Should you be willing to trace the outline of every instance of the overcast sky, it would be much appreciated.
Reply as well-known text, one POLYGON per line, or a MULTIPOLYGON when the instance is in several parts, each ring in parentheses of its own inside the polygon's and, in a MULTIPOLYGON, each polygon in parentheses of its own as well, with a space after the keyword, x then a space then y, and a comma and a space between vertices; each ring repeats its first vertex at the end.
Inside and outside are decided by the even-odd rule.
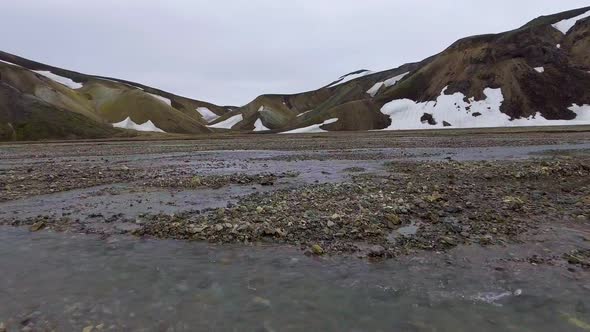
POLYGON ((246 1, 212 0, 3 0, 0 12, 1 49, 28 58, 53 65, 86 73, 129 79, 182 95, 223 105, 243 105, 262 93, 294 93, 318 88, 349 72, 359 69, 384 70, 409 62, 418 61, 442 50, 455 40, 469 35, 504 31, 518 27, 538 16, 589 5, 587 0, 501 0, 487 1, 465 0, 252 0, 246 1))

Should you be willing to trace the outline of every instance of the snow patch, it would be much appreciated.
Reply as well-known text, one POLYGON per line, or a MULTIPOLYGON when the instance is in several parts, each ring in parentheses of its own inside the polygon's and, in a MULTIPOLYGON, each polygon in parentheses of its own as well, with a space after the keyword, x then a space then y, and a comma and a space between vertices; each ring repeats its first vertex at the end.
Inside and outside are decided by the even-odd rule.
POLYGON ((256 132, 261 131, 265 131, 270 130, 269 128, 265 127, 261 120, 262 119, 257 119, 254 125, 255 125, 255 127, 254 131, 256 132))
POLYGON ((393 86, 396 84, 406 76, 410 73, 408 72, 399 75, 391 78, 382 82, 377 83, 366 92, 373 97, 378 93, 382 86, 389 87, 393 86))
POLYGON ((392 86, 396 84, 406 76, 410 73, 408 72, 402 74, 389 79, 385 81, 384 82, 385 86, 388 87, 392 86))
POLYGON ((243 120, 243 118, 242 114, 238 114, 218 123, 214 125, 209 126, 207 126, 211 128, 226 129, 230 129, 237 124, 243 120))
POLYGON ((341 76, 338 80, 327 86, 329 87, 333 87, 350 81, 355 79, 369 75, 373 73, 373 72, 368 70, 364 70, 358 73, 350 74, 349 74, 341 76))
POLYGON ((11 65, 19 67, 22 67, 18 65, 7 61, 0 60, 1 63, 5 63, 11 65))
POLYGON ((202 118, 209 123, 219 118, 220 116, 212 112, 212 111, 205 107, 199 107, 195 110, 202 116, 202 118))
POLYGON ((545 70, 544 67, 538 67, 534 68, 535 70, 536 71, 539 73, 544 73, 545 70))
POLYGON ((166 104, 171 107, 172 105, 172 101, 169 99, 156 94, 148 93, 150 95, 156 99, 166 104))
POLYGON ((374 97, 384 84, 384 82, 379 82, 374 85, 368 90, 367 89, 367 94, 368 94, 372 97, 374 97))
POLYGON ((306 111, 297 115, 296 117, 300 117, 308 113, 313 111, 314 110, 310 110, 306 111))
POLYGON ((83 84, 75 82, 72 79, 57 75, 49 71, 33 71, 36 73, 46 77, 52 80, 53 81, 68 87, 72 89, 79 89, 83 87, 83 84))
POLYGON ((145 132, 159 132, 164 133, 166 132, 162 130, 154 125, 152 121, 150 120, 142 124, 138 124, 133 121, 130 117, 127 117, 126 119, 118 123, 113 123, 112 126, 118 128, 128 129, 145 132))
POLYGON ((283 134, 289 134, 308 133, 316 133, 325 132, 327 131, 320 128, 321 126, 337 122, 339 118, 334 118, 324 121, 323 123, 309 126, 308 127, 300 128, 285 132, 280 133, 283 134))
POLYGON ((563 20, 552 25, 554 28, 560 31, 565 35, 573 28, 578 21, 586 18, 590 17, 590 11, 585 12, 585 13, 575 17, 568 19, 563 20))
POLYGON ((386 130, 421 129, 445 128, 443 121, 455 128, 475 128, 521 126, 573 125, 580 124, 590 124, 590 105, 572 105, 569 109, 576 113, 577 117, 573 120, 547 120, 538 113, 528 118, 513 119, 499 110, 504 100, 501 89, 486 88, 484 92, 486 99, 478 101, 471 97, 466 103, 464 94, 458 92, 451 95, 445 95, 446 86, 436 101, 424 102, 420 103, 407 99, 394 100, 384 105, 380 112, 391 117, 392 123, 386 130), (431 115, 436 123, 432 125, 422 119, 425 113, 431 115))

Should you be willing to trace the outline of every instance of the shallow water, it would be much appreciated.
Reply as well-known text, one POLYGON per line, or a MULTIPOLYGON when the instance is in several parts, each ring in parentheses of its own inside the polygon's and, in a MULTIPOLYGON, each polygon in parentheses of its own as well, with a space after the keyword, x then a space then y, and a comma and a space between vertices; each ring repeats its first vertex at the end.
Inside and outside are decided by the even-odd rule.
POLYGON ((466 247, 447 255, 428 254, 383 262, 369 262, 348 258, 313 258, 304 256, 295 248, 273 247, 214 246, 201 243, 134 239, 125 237, 113 237, 103 240, 93 236, 44 232, 32 233, 13 228, 2 228, 0 234, 0 321, 8 325, 9 331, 20 330, 25 323, 37 329, 49 327, 65 331, 80 331, 87 326, 104 324, 104 330, 163 331, 188 331, 207 330, 230 331, 501 331, 576 331, 575 320, 590 316, 590 284, 586 274, 572 278, 564 268, 530 265, 498 271, 490 258, 508 252, 466 247))

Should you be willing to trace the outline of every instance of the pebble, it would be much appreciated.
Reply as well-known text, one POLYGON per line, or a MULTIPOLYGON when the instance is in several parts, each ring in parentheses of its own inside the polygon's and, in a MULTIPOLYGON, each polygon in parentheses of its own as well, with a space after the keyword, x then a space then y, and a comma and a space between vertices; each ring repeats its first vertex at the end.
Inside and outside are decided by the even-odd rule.
POLYGON ((310 247, 312 253, 319 256, 324 254, 324 250, 320 245, 316 244, 315 244, 310 247))
POLYGON ((385 255, 386 251, 386 250, 383 246, 377 245, 373 245, 375 246, 371 246, 369 250, 369 256, 374 257, 381 257, 385 255))

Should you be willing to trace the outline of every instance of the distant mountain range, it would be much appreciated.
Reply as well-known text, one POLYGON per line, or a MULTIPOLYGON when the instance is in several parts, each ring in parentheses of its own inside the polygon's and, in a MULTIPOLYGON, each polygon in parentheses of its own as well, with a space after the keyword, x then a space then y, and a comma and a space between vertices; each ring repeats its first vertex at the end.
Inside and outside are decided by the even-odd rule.
POLYGON ((537 18, 518 29, 502 33, 474 36, 459 40, 442 52, 417 63, 410 63, 394 69, 378 72, 358 70, 314 91, 288 95, 271 94, 260 96, 242 107, 221 106, 180 96, 134 82, 113 78, 88 75, 39 63, 0 51, 0 140, 19 140, 104 138, 143 135, 148 132, 161 133, 198 134, 235 131, 244 132, 293 133, 353 130, 379 130, 556 125, 590 124, 590 7, 537 18))

